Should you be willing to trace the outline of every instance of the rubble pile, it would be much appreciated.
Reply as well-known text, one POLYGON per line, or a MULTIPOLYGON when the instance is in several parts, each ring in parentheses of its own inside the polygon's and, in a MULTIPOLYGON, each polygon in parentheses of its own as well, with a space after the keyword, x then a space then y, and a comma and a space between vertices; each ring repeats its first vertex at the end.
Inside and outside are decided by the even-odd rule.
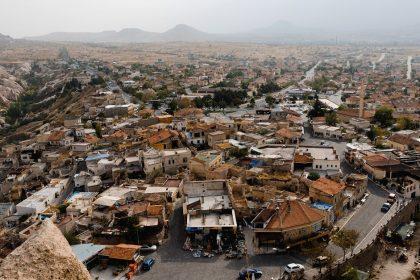
POLYGON ((56 226, 50 221, 44 221, 39 230, 20 246, 5 258, 0 267, 0 279, 8 280, 9 279, 20 279, 24 280, 37 279, 55 279, 86 280, 91 279, 89 273, 82 263, 77 260, 65 238, 56 226))

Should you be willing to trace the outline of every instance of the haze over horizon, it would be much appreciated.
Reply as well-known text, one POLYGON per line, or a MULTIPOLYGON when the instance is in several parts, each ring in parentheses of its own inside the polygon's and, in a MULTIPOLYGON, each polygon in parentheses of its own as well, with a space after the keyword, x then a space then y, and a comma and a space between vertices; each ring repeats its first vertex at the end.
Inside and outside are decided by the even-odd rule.
POLYGON ((259 0, 204 0, 200 1, 188 0, 156 0, 152 1, 142 0, 74 0, 70 2, 62 0, 36 0, 32 1, 18 0, 1 0, 0 5, 0 33, 9 35, 16 38, 43 35, 53 32, 98 32, 108 30, 120 30, 126 28, 139 28, 146 31, 161 32, 168 30, 178 24, 185 24, 209 33, 225 33, 246 32, 271 25, 279 21, 286 21, 298 26, 313 28, 334 30, 338 32, 383 29, 396 29, 419 25, 420 21, 417 15, 420 8, 420 1, 412 0, 341 0, 259 0))

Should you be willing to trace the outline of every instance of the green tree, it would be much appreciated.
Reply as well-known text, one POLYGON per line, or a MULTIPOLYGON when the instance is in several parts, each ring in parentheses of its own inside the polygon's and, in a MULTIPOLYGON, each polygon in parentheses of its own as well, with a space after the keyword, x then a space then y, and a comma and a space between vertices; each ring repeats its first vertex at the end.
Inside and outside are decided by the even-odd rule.
POLYGON ((270 95, 267 95, 265 98, 265 102, 270 106, 268 107, 273 107, 273 106, 275 103, 276 99, 270 95))
POLYGON ((96 135, 98 138, 102 138, 102 128, 100 123, 93 123, 93 125, 92 125, 95 130, 96 135))
POLYGON ((336 233, 332 236, 332 240, 333 244, 334 244, 342 249, 343 253, 343 258, 344 260, 346 256, 346 252, 350 249, 353 250, 357 243, 357 241, 359 237, 359 233, 355 230, 342 229, 336 233))
POLYGON ((323 105, 319 100, 318 94, 315 94, 315 100, 313 106, 313 107, 310 111, 309 109, 308 116, 309 118, 320 117, 325 115, 325 110, 323 105))
POLYGON ((332 111, 325 114, 325 120, 327 125, 334 126, 337 124, 338 120, 336 112, 332 111))
POLYGON ((256 107, 255 106, 255 99, 256 98, 252 97, 249 103, 249 107, 252 108, 256 107))
POLYGON ((199 108, 203 108, 204 107, 204 103, 202 98, 195 98, 194 101, 195 107, 199 108))
POLYGON ((178 103, 176 99, 172 99, 170 103, 168 105, 169 109, 166 111, 170 114, 174 114, 174 113, 178 108, 178 103))
POLYGON ((241 159, 247 156, 248 155, 248 151, 245 147, 245 149, 233 148, 234 149, 230 150, 229 154, 231 157, 235 157, 236 158, 241 159))
POLYGON ((260 86, 259 91, 261 94, 272 93, 281 90, 281 87, 278 85, 273 81, 268 81, 267 83, 260 86))
POLYGON ((307 178, 310 180, 315 181, 319 179, 320 177, 320 175, 316 172, 310 172, 307 178))
POLYGON ((404 130, 408 129, 410 130, 414 130, 418 129, 419 125, 419 124, 406 117, 401 117, 403 118, 398 118, 396 123, 397 125, 397 129, 400 130, 404 130))
POLYGON ((377 109, 373 118, 374 121, 380 124, 381 127, 387 127, 391 126, 394 122, 394 120, 392 115, 393 111, 391 108, 385 107, 379 107, 381 108, 377 109))

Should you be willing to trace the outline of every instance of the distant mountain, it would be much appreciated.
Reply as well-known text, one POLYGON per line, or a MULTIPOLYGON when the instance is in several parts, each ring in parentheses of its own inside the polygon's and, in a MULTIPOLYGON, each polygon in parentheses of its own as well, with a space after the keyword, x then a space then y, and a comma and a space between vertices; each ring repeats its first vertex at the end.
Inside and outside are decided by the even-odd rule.
POLYGON ((161 34, 161 38, 165 41, 207 41, 216 39, 217 35, 213 34, 206 33, 184 24, 181 24, 177 25, 173 28, 161 34))
POLYGON ((165 32, 161 33, 145 31, 137 28, 126 28, 119 31, 87 32, 56 32, 41 36, 27 37, 28 40, 45 41, 59 41, 84 42, 103 43, 108 42, 127 43, 131 42, 136 43, 159 42, 180 41, 204 41, 211 40, 214 36, 196 29, 187 25, 181 24, 165 32))
POLYGON ((0 33, 0 44, 8 43, 12 43, 14 40, 13 38, 7 35, 4 35, 0 33))
POLYGON ((58 32, 45 35, 25 38, 29 40, 44 41, 67 42, 65 41, 76 42, 107 43, 140 43, 181 41, 188 42, 201 42, 208 41, 231 42, 274 43, 334 43, 338 40, 340 42, 363 42, 386 43, 420 43, 420 26, 416 25, 401 29, 390 30, 386 29, 382 30, 337 31, 332 28, 323 30, 314 28, 299 26, 286 21, 277 21, 272 25, 247 32, 226 34, 222 34, 206 33, 184 24, 180 24, 162 33, 145 31, 137 28, 127 28, 120 31, 86 32, 58 32))
POLYGON ((64 41, 79 42, 90 42, 94 43, 111 42, 119 42, 123 43, 134 42, 152 42, 156 40, 158 33, 149 32, 136 28, 126 28, 128 29, 123 29, 119 32, 115 31, 91 32, 56 32, 45 35, 39 36, 29 37, 25 38, 29 40, 44 41, 59 41, 66 42, 64 41))

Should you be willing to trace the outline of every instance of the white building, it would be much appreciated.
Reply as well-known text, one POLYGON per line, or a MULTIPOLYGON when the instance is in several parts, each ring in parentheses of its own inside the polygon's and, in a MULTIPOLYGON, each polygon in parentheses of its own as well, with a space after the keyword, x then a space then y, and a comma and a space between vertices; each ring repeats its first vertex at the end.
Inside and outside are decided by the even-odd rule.
POLYGON ((342 133, 340 127, 324 125, 314 125, 313 127, 313 131, 316 136, 320 136, 324 138, 342 139, 342 133))
POLYGON ((29 214, 29 215, 41 213, 47 209, 61 193, 62 189, 55 187, 45 187, 24 200, 16 205, 16 211, 18 215, 24 215, 29 214))
POLYGON ((78 142, 71 144, 71 150, 74 152, 86 152, 91 150, 92 149, 92 145, 89 143, 81 142, 78 142))
POLYGON ((316 170, 325 171, 340 171, 340 159, 333 147, 328 147, 306 146, 300 146, 296 152, 302 154, 310 154, 313 160, 312 165, 312 169, 316 170))

